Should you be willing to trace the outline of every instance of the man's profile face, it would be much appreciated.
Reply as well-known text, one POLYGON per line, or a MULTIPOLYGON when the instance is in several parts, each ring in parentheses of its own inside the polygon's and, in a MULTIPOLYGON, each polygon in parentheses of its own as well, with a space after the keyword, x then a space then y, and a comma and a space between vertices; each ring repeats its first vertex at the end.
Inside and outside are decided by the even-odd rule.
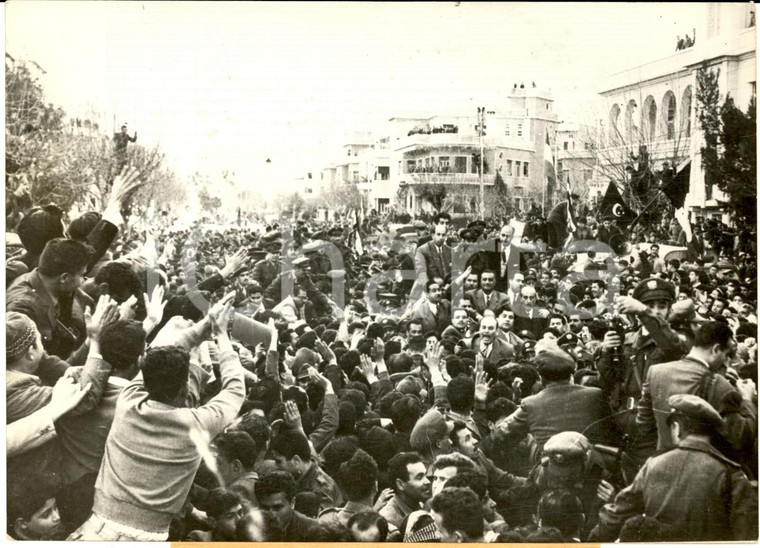
POLYGON ((510 285, 513 291, 516 292, 520 291, 524 284, 524 275, 521 273, 516 273, 510 282, 510 285))
POLYGON ((439 532, 441 536, 441 543, 456 543, 461 542, 461 538, 456 535, 451 533, 444 528, 443 523, 443 516, 435 511, 431 511, 431 515, 433 518, 436 528, 439 532))
POLYGON ((443 490, 447 481, 456 475, 458 469, 454 466, 451 466, 435 470, 433 478, 432 495, 434 497, 443 490))
POLYGON ((417 462, 415 463, 407 464, 406 468, 408 480, 402 483, 402 491, 413 500, 417 502, 424 502, 430 498, 431 494, 431 483, 427 476, 427 469, 423 462, 417 462))
POLYGON ((243 516, 243 508, 241 504, 238 504, 217 518, 214 529, 218 537, 225 540, 236 540, 236 528, 238 519, 243 516))
POLYGON ((294 509, 294 501, 288 501, 284 492, 272 494, 268 496, 261 497, 257 497, 260 509, 266 512, 270 512, 281 526, 286 526, 290 523, 294 509))
POLYGON ((472 435, 472 434, 468 428, 462 428, 456 432, 457 440, 457 449, 459 453, 471 458, 475 458, 477 447, 477 440, 472 435))
POLYGON ((292 474, 296 477, 298 476, 298 471, 295 465, 292 460, 287 460, 284 456, 274 452, 273 456, 277 469, 279 470, 288 472, 292 474))
POLYGON ((62 526, 55 498, 49 498, 41 508, 35 512, 27 522, 24 530, 24 534, 32 539, 41 540, 56 540, 60 533, 62 526))

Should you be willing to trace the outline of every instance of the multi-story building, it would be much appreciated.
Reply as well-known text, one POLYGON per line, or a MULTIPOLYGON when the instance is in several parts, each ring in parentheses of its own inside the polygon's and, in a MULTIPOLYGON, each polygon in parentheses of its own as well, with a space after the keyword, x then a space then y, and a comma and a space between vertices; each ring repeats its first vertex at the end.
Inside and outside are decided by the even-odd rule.
POLYGON ((344 145, 347 157, 322 170, 322 178, 325 184, 355 183, 366 198, 365 207, 382 212, 392 205, 397 209, 412 213, 437 209, 433 193, 445 194, 445 208, 456 213, 479 213, 481 154, 482 147, 483 184, 487 195, 486 214, 490 215, 495 212, 496 176, 498 172, 506 190, 501 192, 501 206, 505 199, 515 209, 528 209, 531 201, 540 204, 544 197, 546 179, 545 146, 548 131, 552 137, 557 121, 550 92, 534 87, 514 86, 505 110, 492 109, 486 111, 482 144, 477 112, 392 117, 378 133, 382 137, 370 141, 364 140, 344 145))
POLYGON ((563 189, 568 186, 585 201, 593 203, 601 199, 606 186, 598 179, 594 179, 594 169, 596 162, 596 157, 593 152, 593 143, 591 128, 580 124, 568 122, 562 122, 557 126, 555 143, 553 151, 556 158, 557 186, 557 192, 549 199, 552 204, 564 199, 563 189))
POLYGON ((756 93, 756 41, 753 3, 705 3, 703 23, 695 30, 694 44, 661 58, 611 75, 601 92, 604 116, 598 130, 598 168, 595 175, 606 182, 611 171, 633 161, 630 154, 637 156, 641 146, 648 147, 645 151, 654 166, 659 167, 664 160, 690 171, 690 187, 685 206, 692 212, 709 217, 721 217, 719 202, 722 196, 718 189, 705 184, 701 163, 700 149, 704 144, 696 116, 697 71, 703 67, 720 71, 719 81, 721 102, 729 93, 739 108, 745 110, 756 93))
MULTIPOLYGON (((408 212, 436 209, 430 198, 430 186, 443 185, 453 212, 472 214, 479 212, 481 138, 479 134, 479 119, 476 112, 450 115, 442 114, 424 118, 394 118, 390 120, 391 129, 390 144, 393 154, 391 165, 391 177, 397 184, 399 198, 404 201, 400 204, 408 212)), ((492 215, 505 198, 514 209, 526 209, 532 200, 539 205, 543 199, 546 180, 545 143, 547 132, 552 133, 557 121, 550 92, 534 87, 527 88, 514 86, 505 110, 486 107, 484 135, 482 139, 483 157, 483 183, 487 194, 485 215, 492 215), (496 178, 498 172, 506 188, 501 200, 497 199, 496 178)))

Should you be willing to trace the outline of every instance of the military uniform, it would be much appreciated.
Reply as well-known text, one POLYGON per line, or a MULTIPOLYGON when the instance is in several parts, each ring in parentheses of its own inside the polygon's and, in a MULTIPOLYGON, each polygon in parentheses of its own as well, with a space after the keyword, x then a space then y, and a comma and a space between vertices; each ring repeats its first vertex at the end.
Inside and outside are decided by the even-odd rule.
POLYGON ((76 289, 71 297, 62 297, 56 301, 44 286, 38 270, 34 270, 17 278, 7 291, 6 297, 7 311, 13 311, 25 314, 35 323, 42 339, 43 346, 48 353, 65 359, 84 342, 86 335, 86 328, 84 320, 84 312, 87 306, 94 310, 94 303, 90 297, 80 289, 76 289))
MULTIPOLYGON (((678 360, 689 351, 688 344, 669 325, 666 321, 658 318, 648 310, 638 316, 643 327, 625 334, 623 345, 623 361, 618 367, 613 365, 611 353, 601 351, 597 364, 602 388, 608 396, 612 410, 619 413, 616 420, 621 433, 629 435, 629 444, 628 453, 639 466, 656 450, 657 436, 651 432, 640 432, 636 422, 636 406, 641 396, 643 387, 650 367, 656 364, 678 360)), ((639 283, 635 289, 633 298, 642 302, 663 299, 672 302, 675 298, 675 289, 672 283, 658 278, 649 278, 639 283)))
POLYGON ((312 491, 320 496, 320 511, 333 507, 342 506, 343 500, 340 490, 334 480, 318 466, 317 462, 312 462, 310 466, 307 470, 299 479, 297 485, 297 492, 312 491))
MULTIPOLYGON (((758 539, 757 488, 753 486, 737 464, 728 459, 710 444, 706 436, 688 435, 681 440, 676 448, 648 460, 637 475, 632 484, 619 493, 613 502, 604 506, 600 513, 600 524, 591 536, 593 541, 610 541, 615 539, 628 518, 643 514, 673 528, 675 541, 745 541, 758 539)), ((716 431, 722 424, 722 418, 711 405, 697 396, 680 394, 669 397, 671 411, 712 426, 716 431)))

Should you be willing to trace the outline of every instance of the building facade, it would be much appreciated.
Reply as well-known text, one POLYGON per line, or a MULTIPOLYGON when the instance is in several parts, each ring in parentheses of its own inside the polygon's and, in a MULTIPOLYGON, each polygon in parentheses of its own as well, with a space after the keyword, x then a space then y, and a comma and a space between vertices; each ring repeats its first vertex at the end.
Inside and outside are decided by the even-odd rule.
POLYGON ((411 214, 442 209, 455 213, 471 215, 480 212, 481 152, 482 145, 482 178, 486 196, 486 216, 497 213, 497 205, 523 210, 528 209, 532 202, 539 204, 545 197, 547 171, 544 145, 548 132, 553 142, 557 123, 551 92, 533 87, 528 88, 515 86, 503 110, 488 110, 485 115, 484 134, 481 138, 477 112, 393 117, 375 132, 378 138, 348 143, 344 147, 346 156, 321 170, 321 185, 342 184, 355 184, 365 199, 364 208, 382 213, 390 209, 411 214), (497 174, 503 185, 497 185, 497 174))
POLYGON ((598 166, 594 175, 597 183, 604 184, 615 173, 624 173, 623 166, 637 160, 642 146, 656 169, 665 161, 690 171, 690 186, 685 205, 694 215, 721 218, 719 202, 723 196, 718 189, 705 184, 701 163, 700 149, 704 144, 697 118, 697 71, 704 67, 720 71, 719 83, 722 102, 729 93, 739 108, 745 112, 751 99, 756 96, 756 40, 754 14, 754 4, 705 3, 702 24, 695 30, 694 44, 657 60, 611 75, 601 92, 603 114, 596 136, 598 166))

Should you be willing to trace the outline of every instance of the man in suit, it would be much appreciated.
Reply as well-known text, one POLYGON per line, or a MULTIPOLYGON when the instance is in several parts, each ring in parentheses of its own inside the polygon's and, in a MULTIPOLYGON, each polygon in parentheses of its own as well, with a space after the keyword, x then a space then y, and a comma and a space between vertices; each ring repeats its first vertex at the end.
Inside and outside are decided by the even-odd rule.
MULTIPOLYGON (((433 232, 435 229, 435 227, 440 225, 444 226, 446 231, 447 231, 451 223, 451 217, 448 213, 442 212, 435 215, 433 219, 433 232)), ((431 235, 427 234, 420 237, 417 244, 419 248, 420 247, 425 244, 431 241, 433 238, 431 235)))
POLYGON ((423 326, 423 334, 432 331, 440 335, 451 322, 451 305, 449 301, 442 298, 443 293, 441 284, 437 281, 433 279, 428 279, 425 287, 426 297, 413 308, 412 317, 421 321, 423 326))
POLYGON ((269 287, 281 271, 280 257, 282 242, 277 233, 271 233, 262 237, 262 245, 265 249, 267 253, 265 258, 254 265, 252 274, 252 278, 265 290, 269 287))
POLYGON ((670 397, 676 394, 693 394, 705 400, 721 414, 723 421, 720 431, 733 448, 735 458, 746 458, 752 454, 752 447, 757 431, 757 410, 754 403, 755 388, 752 379, 738 380, 735 389, 722 373, 736 350, 736 344, 729 326, 721 322, 711 321, 705 323, 697 330, 693 347, 685 357, 678 361, 653 365, 648 371, 638 406, 636 421, 642 431, 657 431, 658 440, 657 451, 672 449, 674 444, 670 436, 670 428, 666 421, 670 407, 668 402, 670 397))
POLYGON ((515 314, 508 305, 504 305, 495 310, 498 327, 497 334, 497 338, 505 341, 516 348, 520 347, 523 343, 525 341, 514 333, 514 328, 515 314))
POLYGON ((484 270, 480 276, 480 289, 470 291, 466 294, 470 299, 473 306, 479 314, 483 314, 486 309, 495 311, 504 305, 510 303, 507 295, 494 289, 496 282, 495 272, 488 270, 484 270))
POLYGON ((485 316, 480 323, 480 332, 473 338, 472 348, 476 353, 481 355, 485 361, 494 365, 504 359, 513 359, 515 355, 515 351, 513 346, 504 340, 497 337, 498 326, 496 318, 489 316, 485 316))
POLYGON ((612 440, 607 421, 603 421, 610 413, 602 389, 572 384, 572 377, 575 370, 575 362, 571 356, 552 343, 542 343, 543 347, 533 361, 537 366, 544 388, 537 394, 525 398, 518 409, 495 427, 496 437, 503 439, 508 435, 520 433, 532 434, 537 444, 531 458, 534 463, 539 461, 544 444, 553 436, 562 432, 572 431, 582 433, 593 443, 604 443, 612 440))
POLYGON ((537 307, 537 294, 535 288, 525 285, 520 291, 520 299, 517 300, 513 308, 515 315, 514 330, 518 332, 526 330, 538 336, 547 328, 550 311, 537 307))
POLYGON ((432 240, 429 242, 417 248, 415 256, 415 269, 418 281, 423 284, 429 280, 435 280, 442 287, 446 278, 451 274, 452 262, 451 248, 445 244, 445 239, 447 230, 446 225, 436 225, 432 240))
POLYGON ((509 281, 518 273, 527 269, 526 254, 538 251, 535 246, 527 243, 513 242, 515 230, 511 225, 504 225, 501 230, 498 239, 490 239, 476 246, 481 250, 474 253, 467 259, 465 267, 472 265, 474 271, 481 272, 486 269, 492 270, 496 275, 495 289, 499 291, 506 291, 509 286, 509 281))

